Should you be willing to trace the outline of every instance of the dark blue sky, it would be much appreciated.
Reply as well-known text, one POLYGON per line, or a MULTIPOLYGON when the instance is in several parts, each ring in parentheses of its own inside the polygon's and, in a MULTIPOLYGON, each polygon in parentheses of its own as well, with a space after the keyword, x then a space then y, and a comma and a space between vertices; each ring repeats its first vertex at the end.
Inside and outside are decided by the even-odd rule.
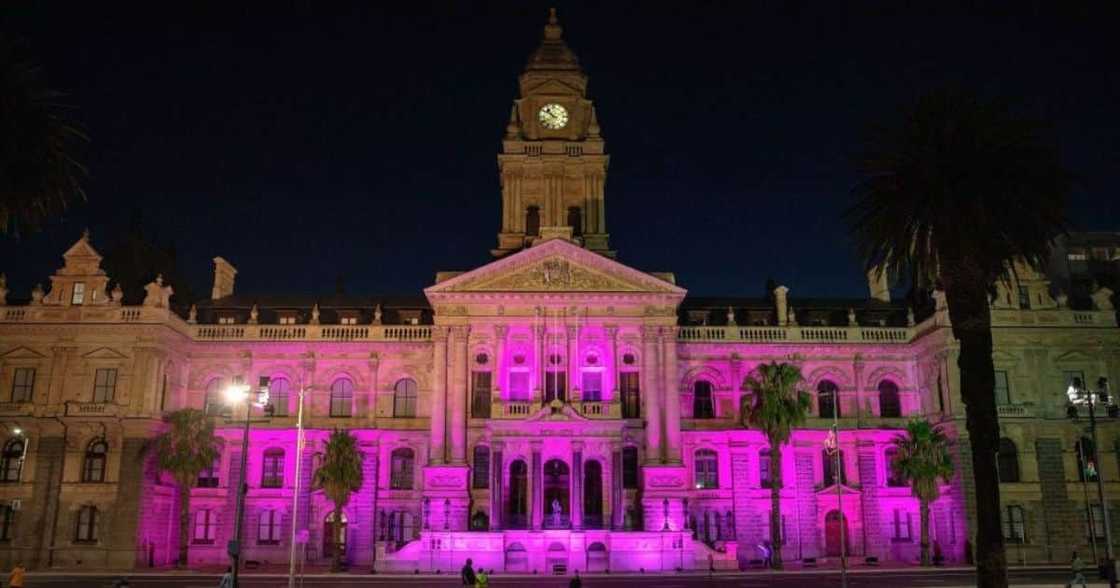
MULTIPOLYGON (((164 2, 133 8, 44 0, 23 8, 3 7, 2 26, 26 35, 48 72, 52 86, 67 91, 90 135, 88 201, 43 232, 17 241, 0 236, 0 268, 19 297, 61 265, 60 255, 86 225, 104 252, 138 206, 148 233, 161 242, 173 241, 196 293, 209 293, 212 256, 223 255, 238 267, 238 292, 332 292, 341 273, 351 293, 418 294, 438 270, 467 269, 486 263, 499 226, 500 198, 495 158, 521 68, 540 37, 548 2, 381 4, 329 11, 264 4, 256 8, 171 8, 164 2)), ((697 295, 759 295, 768 276, 788 284, 794 296, 864 295, 866 288, 841 218, 855 177, 853 162, 868 124, 897 120, 898 110, 919 94, 948 82, 1014 98, 1029 112, 1053 120, 1068 164, 1082 179, 1069 210, 1076 228, 1120 230, 1117 109, 1120 85, 1111 15, 1009 3, 1023 12, 965 10, 947 3, 864 3, 859 11, 833 3, 635 4, 559 2, 566 40, 583 61, 612 160, 606 188, 608 227, 621 261, 641 269, 676 272, 679 283, 697 295)))

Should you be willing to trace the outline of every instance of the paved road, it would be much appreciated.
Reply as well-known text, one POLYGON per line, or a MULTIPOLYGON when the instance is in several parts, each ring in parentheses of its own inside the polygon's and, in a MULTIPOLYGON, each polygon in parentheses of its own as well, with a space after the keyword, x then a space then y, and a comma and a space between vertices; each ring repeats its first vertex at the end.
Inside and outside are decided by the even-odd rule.
MULTIPOLYGON (((600 576, 584 578, 583 587, 588 588, 763 588, 770 587, 793 588, 808 586, 815 588, 838 588, 840 584, 837 572, 815 572, 811 573, 725 575, 713 579, 692 575, 600 576)), ((849 588, 944 587, 975 585, 974 574, 968 571, 940 570, 934 572, 884 571, 869 573, 856 573, 849 575, 849 588)), ((335 577, 307 577, 303 585, 308 588, 330 587, 387 586, 434 588, 460 586, 457 577, 339 576, 335 577)), ((131 580, 131 588, 213 588, 217 586, 217 576, 169 576, 137 577, 131 580)), ((72 587, 108 588, 115 577, 53 575, 28 578, 28 588, 51 588, 72 587)), ((1063 570, 1012 570, 1012 584, 1062 586, 1068 577, 1063 570)), ((550 577, 504 577, 497 575, 491 579, 491 585, 500 587, 527 586, 534 588, 567 588, 570 578, 550 577)), ((263 577, 248 576, 242 579, 243 588, 287 588, 287 578, 277 576, 263 577)))

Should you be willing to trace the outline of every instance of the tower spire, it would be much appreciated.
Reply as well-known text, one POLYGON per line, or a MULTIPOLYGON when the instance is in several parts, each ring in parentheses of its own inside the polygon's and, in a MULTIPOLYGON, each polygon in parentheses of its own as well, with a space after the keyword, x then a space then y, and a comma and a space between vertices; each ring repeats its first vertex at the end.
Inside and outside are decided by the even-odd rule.
POLYGON ((548 23, 545 27, 544 32, 544 38, 547 40, 560 40, 562 35, 562 28, 559 24, 556 9, 554 6, 549 9, 549 16, 548 23))

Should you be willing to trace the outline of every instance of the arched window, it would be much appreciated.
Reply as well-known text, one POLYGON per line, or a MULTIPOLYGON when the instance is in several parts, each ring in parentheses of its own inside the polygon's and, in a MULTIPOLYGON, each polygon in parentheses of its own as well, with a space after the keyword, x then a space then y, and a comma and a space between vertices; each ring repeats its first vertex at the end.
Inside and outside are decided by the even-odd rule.
POLYGON ((693 385, 693 418, 702 419, 709 419, 714 417, 714 410, 712 394, 712 384, 705 380, 697 380, 693 385))
POLYGON ((623 487, 626 489, 637 489, 639 486, 639 466, 638 451, 637 447, 631 446, 625 446, 622 451, 623 487))
POLYGON ((283 449, 277 448, 271 448, 264 451, 261 484, 261 488, 279 488, 283 486, 284 478, 284 461, 285 453, 283 449))
MULTIPOLYGON (((1074 446, 1077 461, 1078 477, 1079 481, 1096 481, 1098 477, 1098 467, 1094 459, 1094 446, 1090 438, 1082 437, 1074 446)), ((1002 439, 1000 451, 1002 456, 1002 439)), ((1001 481, 1004 481, 1002 475, 1001 469, 1001 481)))
POLYGON ((206 414, 211 415, 218 415, 227 413, 227 407, 223 399, 224 381, 222 378, 213 378, 207 384, 204 397, 203 408, 206 414))
POLYGON ((472 487, 475 489, 484 489, 489 487, 490 467, 490 451, 488 446, 476 446, 473 451, 472 487))
POLYGON ((838 398, 838 388, 836 384, 829 380, 823 380, 817 385, 818 399, 818 413, 821 418, 834 418, 834 412, 837 419, 841 416, 838 398))
POLYGON ((85 505, 80 508, 76 519, 75 532, 75 542, 84 543, 92 543, 97 541, 97 526, 99 515, 98 509, 94 506, 90 505, 85 505))
POLYGON ((398 448, 393 451, 391 455, 391 465, 390 488, 400 490, 412 490, 414 482, 414 453, 412 449, 408 448, 398 448))
POLYGON ((276 510, 270 509, 261 511, 258 521, 258 544, 267 545, 277 545, 280 543, 281 531, 281 515, 276 510))
POLYGON ((416 416, 417 394, 417 385, 415 381, 409 378, 405 378, 398 381, 394 387, 394 410, 393 415, 397 418, 413 418, 416 416))
POLYGON ((572 233, 573 237, 577 237, 582 236, 582 218, 581 209, 578 207, 569 207, 567 213, 567 223, 572 229, 572 233))
POLYGON ((288 416, 291 388, 290 380, 282 377, 270 379, 269 386, 269 401, 273 408, 273 415, 279 417, 288 416))
POLYGON ((699 489, 719 488, 718 470, 718 456, 715 451, 703 449, 697 451, 694 458, 695 478, 695 487, 699 489))
POLYGON ((769 447, 759 450, 759 471, 760 487, 765 488, 771 488, 773 483, 771 463, 771 455, 769 447))
POLYGON ((348 417, 352 415, 353 399, 353 382, 348 378, 343 377, 337 379, 332 383, 330 393, 330 417, 348 417))
POLYGON ((898 449, 894 447, 890 447, 884 451, 884 456, 885 478, 888 487, 903 487, 907 485, 905 477, 895 472, 893 465, 898 458, 898 449))
POLYGON ((539 236, 540 222, 540 208, 537 206, 530 206, 526 209, 525 222, 525 235, 528 236, 535 237, 539 236))
POLYGON ((82 473, 82 482, 92 483, 93 482, 105 482, 106 463, 107 445, 105 441, 99 439, 91 442, 88 446, 84 458, 82 473))
POLYGON ((839 452, 839 464, 837 462, 837 456, 835 452, 831 452, 827 449, 822 451, 823 481, 824 486, 831 486, 836 483, 836 478, 837 466, 839 465, 839 478, 841 484, 847 484, 845 467, 844 466, 844 453, 841 449, 839 452))
POLYGON ((192 542, 196 544, 213 544, 215 540, 217 524, 216 515, 211 509, 203 509, 195 512, 193 529, 192 542))
POLYGON ((1017 447, 1011 439, 1004 437, 999 440, 997 456, 997 464, 999 479, 1000 482, 1020 482, 1019 466, 1017 451, 1017 447))
POLYGON ((0 504, 0 541, 12 541, 14 533, 15 511, 10 504, 0 504))
POLYGON ((901 417, 901 405, 898 386, 893 382, 889 380, 883 380, 878 386, 880 412, 880 416, 886 418, 896 418, 901 417))
POLYGON ((20 438, 12 438, 5 444, 2 455, 2 463, 0 463, 0 482, 19 482, 21 478, 23 464, 26 445, 24 440, 20 438))

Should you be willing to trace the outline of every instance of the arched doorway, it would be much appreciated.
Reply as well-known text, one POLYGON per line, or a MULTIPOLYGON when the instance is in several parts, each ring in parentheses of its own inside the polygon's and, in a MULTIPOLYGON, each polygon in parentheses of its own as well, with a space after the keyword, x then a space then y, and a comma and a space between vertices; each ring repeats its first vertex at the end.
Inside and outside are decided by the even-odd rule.
POLYGON ((528 572, 528 557, 527 552, 521 544, 516 542, 511 544, 506 548, 505 559, 505 570, 508 572, 512 571, 517 572, 528 572))
POLYGON ((558 565, 566 567, 568 564, 568 549, 562 544, 558 542, 554 542, 549 545, 547 556, 547 569, 550 573, 554 571, 558 565))
POLYGON ((583 515, 583 524, 586 529, 601 529, 604 523, 603 516, 602 468, 599 461, 589 460, 584 464, 583 515))
POLYGON ((510 529, 528 529, 528 484, 527 475, 528 469, 524 460, 516 460, 510 464, 508 509, 506 523, 510 529))
POLYGON ((826 555, 830 557, 837 557, 841 555, 841 532, 843 532, 843 538, 845 555, 850 554, 851 550, 850 536, 848 532, 848 527, 846 517, 843 517, 838 510, 833 510, 826 514, 825 528, 826 526, 826 555))
POLYGON ((333 557, 335 546, 340 550, 344 557, 346 552, 347 520, 345 513, 342 513, 340 522, 335 525, 335 515, 333 511, 324 518, 323 547, 322 553, 324 557, 333 557))
POLYGON ((544 528, 567 528, 570 521, 570 486, 570 473, 568 465, 559 459, 552 459, 545 464, 543 473, 544 523, 544 528))
POLYGON ((588 547, 587 554, 586 572, 605 572, 609 566, 608 553, 604 544, 600 542, 595 542, 588 547))

